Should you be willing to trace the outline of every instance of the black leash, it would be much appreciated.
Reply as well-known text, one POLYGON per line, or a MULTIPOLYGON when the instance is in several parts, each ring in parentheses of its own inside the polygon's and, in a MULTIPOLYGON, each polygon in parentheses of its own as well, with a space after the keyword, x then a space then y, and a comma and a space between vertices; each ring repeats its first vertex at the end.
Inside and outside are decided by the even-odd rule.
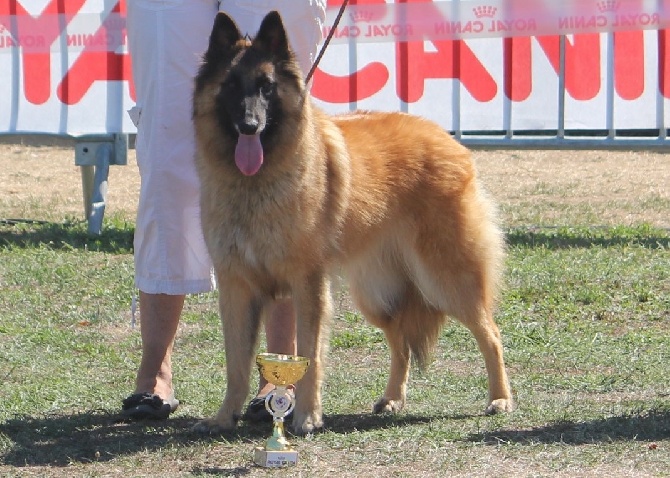
POLYGON ((349 0, 344 0, 339 10, 336 18, 330 30, 318 55, 308 73, 306 77, 305 84, 309 84, 310 81, 322 57, 332 38, 344 12, 349 0))

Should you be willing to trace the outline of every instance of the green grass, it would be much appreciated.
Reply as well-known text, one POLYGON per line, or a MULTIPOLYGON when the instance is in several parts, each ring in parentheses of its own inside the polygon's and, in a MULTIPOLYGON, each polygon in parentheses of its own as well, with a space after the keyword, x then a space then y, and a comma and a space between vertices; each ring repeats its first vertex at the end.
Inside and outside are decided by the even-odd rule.
MULTIPOLYGON (((503 336, 506 359, 518 408, 513 414, 484 417, 487 396, 484 364, 471 335, 459 324, 450 322, 441 335, 432 364, 424 371, 412 370, 406 410, 395 416, 369 414, 373 401, 383 393, 388 370, 388 355, 382 333, 366 324, 354 309, 340 308, 334 320, 324 395, 327 430, 310 438, 290 438, 301 455, 299 467, 281 474, 288 476, 666 476, 670 466, 670 240, 668 231, 642 227, 510 229, 506 284, 497 317, 503 336)), ((200 418, 216 413, 225 387, 224 356, 214 293, 189 297, 175 348, 175 381, 182 406, 168 423, 126 424, 115 421, 121 400, 131 391, 140 349, 139 332, 131 327, 132 274, 132 225, 120 218, 109 218, 102 236, 90 237, 80 222, 3 224, 0 230, 0 476, 42 476, 279 476, 251 465, 251 449, 269 434, 269 426, 243 424, 237 432, 214 437, 200 437, 189 428, 200 418)))

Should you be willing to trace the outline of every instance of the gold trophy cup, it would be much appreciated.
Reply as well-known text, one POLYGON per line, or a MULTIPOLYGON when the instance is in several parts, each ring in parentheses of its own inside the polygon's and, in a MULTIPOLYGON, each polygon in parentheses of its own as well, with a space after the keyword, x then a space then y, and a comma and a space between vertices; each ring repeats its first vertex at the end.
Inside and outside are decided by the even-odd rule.
POLYGON ((293 355, 262 353, 257 355, 256 360, 260 373, 270 383, 274 384, 276 388, 265 398, 265 407, 273 417, 273 435, 265 441, 265 447, 255 447, 254 462, 258 465, 265 467, 278 467, 291 466, 297 464, 297 452, 292 449, 284 433, 284 418, 291 413, 295 405, 292 395, 287 389, 287 385, 294 384, 303 377, 309 365, 309 359, 293 355))

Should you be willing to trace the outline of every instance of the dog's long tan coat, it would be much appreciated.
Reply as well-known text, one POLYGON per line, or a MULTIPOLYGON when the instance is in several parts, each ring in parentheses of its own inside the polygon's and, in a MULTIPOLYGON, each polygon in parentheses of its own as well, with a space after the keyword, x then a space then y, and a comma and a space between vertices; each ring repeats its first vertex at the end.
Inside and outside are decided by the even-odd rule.
POLYGON ((511 410, 513 404, 504 365, 501 339, 493 314, 503 262, 503 239, 493 217, 492 207, 479 186, 469 152, 433 122, 406 114, 365 112, 331 118, 311 105, 296 64, 280 65, 295 72, 296 79, 278 71, 278 57, 292 60, 279 16, 273 12, 266 17, 254 43, 242 39, 232 21, 222 13, 215 24, 210 48, 221 49, 226 60, 201 72, 194 100, 194 115, 199 155, 197 162, 202 183, 202 223, 206 241, 214 262, 220 290, 220 309, 224 328, 228 381, 225 399, 216 417, 200 425, 204 428, 234 428, 247 395, 263 310, 274 297, 291 296, 297 313, 298 354, 311 358, 311 366, 297 388, 293 427, 300 434, 322 427, 321 388, 331 308, 330 278, 333 271, 342 271, 348 280, 354 302, 370 322, 384 330, 391 352, 391 369, 386 391, 374 406, 375 412, 400 410, 404 404, 411 357, 422 366, 428 359, 447 316, 457 318, 473 333, 484 356, 489 382, 489 413, 511 410), (221 86, 232 73, 246 86, 261 77, 276 80, 276 96, 281 106, 280 132, 264 149, 263 165, 258 173, 248 177, 238 171, 233 160, 235 141, 221 126, 221 86))

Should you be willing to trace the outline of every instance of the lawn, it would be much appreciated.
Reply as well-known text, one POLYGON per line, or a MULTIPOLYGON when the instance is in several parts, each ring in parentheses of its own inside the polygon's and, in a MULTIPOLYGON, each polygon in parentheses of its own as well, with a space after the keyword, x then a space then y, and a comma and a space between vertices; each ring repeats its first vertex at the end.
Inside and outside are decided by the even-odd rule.
MULTIPOLYGON (((482 181, 498 201, 509 245, 504 290, 497 315, 518 410, 508 415, 484 416, 487 394, 483 361, 472 336, 460 325, 450 322, 442 333, 433 361, 426 370, 412 370, 406 410, 395 416, 370 414, 372 404, 383 391, 388 371, 388 354, 382 333, 367 325, 350 303, 345 285, 337 291, 324 396, 326 430, 307 438, 289 437, 301 456, 298 467, 280 472, 285 476, 375 477, 380 476, 668 476, 670 468, 670 158, 660 154, 476 151, 482 181)), ((242 424, 235 433, 203 437, 190 429, 198 419, 215 413, 225 389, 225 361, 214 293, 189 297, 178 335, 175 352, 175 381, 181 406, 168 422, 124 424, 117 419, 121 400, 131 391, 140 351, 139 331, 131 312, 133 289, 132 239, 137 175, 131 150, 130 166, 112 168, 108 209, 102 236, 89 236, 82 221, 79 179, 68 145, 0 144, 0 284, 0 476, 280 476, 251 464, 252 450, 270 434, 269 426, 242 424)))

